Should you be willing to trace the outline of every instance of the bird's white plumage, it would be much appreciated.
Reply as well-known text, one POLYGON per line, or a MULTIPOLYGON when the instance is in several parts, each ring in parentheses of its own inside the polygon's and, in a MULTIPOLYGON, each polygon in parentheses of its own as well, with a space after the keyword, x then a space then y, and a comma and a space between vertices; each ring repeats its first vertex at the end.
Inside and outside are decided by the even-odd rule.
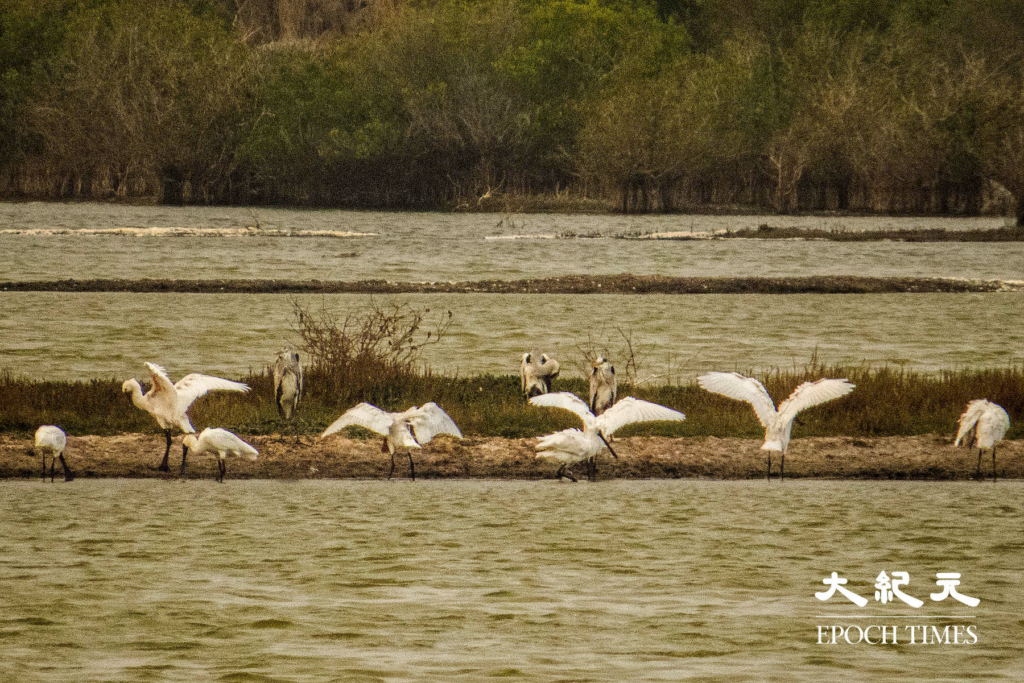
MULTIPOLYGON (((669 420, 685 420, 685 414, 660 405, 630 397, 626 397, 596 418, 585 403, 571 392, 557 392, 531 398, 530 403, 537 406, 561 408, 575 413, 584 423, 584 430, 568 429, 541 437, 536 447, 536 458, 554 458, 567 464, 592 459, 607 445, 603 437, 608 437, 624 425, 635 422, 669 420)), ((593 470, 596 474, 596 463, 593 470)))
POLYGON ((767 428, 776 417, 776 411, 774 403, 762 383, 755 378, 742 376, 738 373, 710 372, 697 378, 698 384, 706 390, 731 398, 747 402, 751 404, 762 426, 767 428))
POLYGON ((245 457, 253 461, 257 460, 259 451, 230 431, 220 428, 206 428, 197 437, 193 434, 187 435, 182 444, 194 453, 212 453, 217 455, 219 459, 223 460, 228 456, 245 457))
POLYGON ((996 443, 1002 440, 1010 425, 1008 414, 1002 407, 985 399, 977 399, 969 402, 965 411, 961 416, 959 430, 954 445, 959 446, 964 439, 968 437, 967 445, 971 445, 970 441, 976 441, 976 447, 980 449, 993 448, 996 443), (972 437, 968 436, 974 430, 972 437))
POLYGON ((321 434, 321 438, 335 433, 348 426, 359 425, 387 437, 391 437, 393 425, 400 423, 406 423, 411 427, 419 444, 428 443, 436 434, 447 433, 462 439, 461 432, 450 416, 434 402, 430 402, 420 407, 413 407, 401 413, 390 413, 367 403, 361 403, 345 412, 321 434))
POLYGON ((449 415, 434 402, 429 402, 418 408, 411 408, 403 414, 411 425, 415 433, 416 440, 421 444, 427 443, 438 434, 446 433, 461 439, 462 433, 449 415))
POLYGON ((172 384, 163 367, 152 363, 145 363, 151 374, 153 385, 149 392, 143 394, 140 383, 134 379, 124 382, 122 389, 125 393, 130 393, 134 404, 152 415, 163 429, 177 428, 187 433, 195 433, 186 412, 196 399, 212 391, 234 391, 247 392, 250 388, 245 384, 211 376, 194 373, 183 378, 176 384, 172 384))
POLYGON ((585 428, 595 428, 607 437, 625 425, 636 422, 655 421, 679 421, 685 419, 685 415, 678 411, 650 402, 628 397, 621 400, 599 416, 595 417, 585 402, 570 392, 557 392, 531 398, 530 403, 537 406, 562 408, 571 411, 581 418, 585 428))
POLYGON ((67 440, 65 432, 56 426, 49 425, 39 426, 34 435, 34 444, 36 449, 40 451, 48 451, 55 457, 63 453, 66 447, 67 440))
POLYGON ((322 438, 338 432, 348 426, 358 425, 384 436, 388 436, 392 423, 402 413, 389 413, 365 402, 356 405, 345 412, 336 420, 321 434, 322 438))
POLYGON ((798 386, 777 410, 766 390, 758 380, 735 373, 712 372, 698 377, 698 383, 703 389, 735 399, 749 402, 752 406, 766 432, 763 450, 786 452, 790 440, 793 421, 798 413, 805 409, 848 394, 856 387, 845 379, 826 378, 813 382, 806 382, 798 386))
POLYGON ((585 426, 593 423, 595 417, 585 402, 574 394, 570 392, 555 392, 538 396, 531 398, 529 402, 533 405, 545 407, 554 407, 568 410, 576 414, 583 422, 585 426))

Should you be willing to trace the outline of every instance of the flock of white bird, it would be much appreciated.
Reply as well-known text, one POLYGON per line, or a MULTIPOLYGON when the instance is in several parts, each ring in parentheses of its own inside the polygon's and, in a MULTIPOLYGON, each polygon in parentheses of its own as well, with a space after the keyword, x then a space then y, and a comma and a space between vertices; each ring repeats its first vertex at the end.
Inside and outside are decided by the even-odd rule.
MULTIPOLYGON (((566 409, 582 419, 583 429, 568 429, 540 437, 536 447, 536 457, 561 461, 555 477, 578 481, 568 465, 585 462, 588 480, 597 479, 597 457, 606 447, 614 458, 619 457, 609 442, 615 432, 627 424, 652 421, 683 421, 687 416, 665 406, 627 396, 618 401, 615 369, 606 358, 598 357, 591 366, 589 404, 570 392, 551 392, 552 381, 559 376, 559 363, 545 354, 524 353, 520 364, 521 388, 531 405, 566 409)), ((206 428, 197 436, 186 412, 196 400, 212 391, 248 392, 248 385, 195 372, 172 384, 163 367, 146 362, 153 384, 147 392, 136 378, 123 382, 122 389, 137 407, 151 414, 164 432, 167 446, 158 470, 168 471, 173 429, 184 432, 180 476, 184 476, 188 453, 209 453, 218 457, 218 482, 225 480, 227 456, 257 459, 258 451, 233 433, 221 428, 206 428)), ((767 479, 772 479, 771 452, 781 453, 779 476, 784 479, 785 460, 794 421, 799 412, 849 394, 856 387, 845 379, 826 378, 801 384, 777 408, 761 381, 732 372, 710 372, 698 377, 698 384, 707 391, 750 403, 766 434, 761 449, 767 451, 767 479)), ((350 426, 361 426, 385 437, 381 452, 390 454, 389 480, 395 472, 395 453, 408 454, 410 479, 416 480, 412 453, 441 433, 463 438, 457 424, 434 402, 392 414, 363 402, 346 411, 320 435, 323 439, 350 426)), ((982 450, 992 450, 992 477, 996 480, 996 444, 1002 440, 1009 427, 1009 417, 1003 408, 985 399, 971 400, 961 417, 955 444, 978 447, 977 473, 980 477, 982 450)), ((277 406, 282 418, 293 418, 303 391, 303 375, 299 355, 289 347, 279 353, 272 368, 277 406)), ((75 478, 63 455, 68 441, 62 429, 47 424, 36 431, 33 453, 42 453, 42 475, 46 478, 46 455, 50 454, 50 481, 54 479, 56 459, 61 462, 66 482, 75 478)))

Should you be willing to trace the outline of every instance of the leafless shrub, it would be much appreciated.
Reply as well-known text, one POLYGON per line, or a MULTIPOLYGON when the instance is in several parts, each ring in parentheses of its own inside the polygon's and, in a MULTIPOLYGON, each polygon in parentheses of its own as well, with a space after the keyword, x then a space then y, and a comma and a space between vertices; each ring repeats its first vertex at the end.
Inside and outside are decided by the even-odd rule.
POLYGON ((575 345, 582 360, 576 360, 573 364, 585 377, 589 377, 593 363, 599 357, 604 357, 616 367, 621 381, 634 387, 643 385, 652 381, 665 378, 664 374, 652 374, 648 368, 652 352, 657 348, 655 343, 645 343, 635 339, 632 329, 626 329, 616 326, 611 333, 588 331, 586 340, 575 345))
POLYGON ((381 386, 406 383, 410 379, 430 373, 422 364, 422 352, 425 347, 440 342, 447 333, 452 321, 451 310, 440 314, 432 324, 428 320, 431 310, 390 301, 382 305, 371 299, 367 310, 338 317, 331 313, 323 302, 318 310, 293 302, 295 320, 293 326, 308 357, 308 387, 341 403, 370 396, 381 386))

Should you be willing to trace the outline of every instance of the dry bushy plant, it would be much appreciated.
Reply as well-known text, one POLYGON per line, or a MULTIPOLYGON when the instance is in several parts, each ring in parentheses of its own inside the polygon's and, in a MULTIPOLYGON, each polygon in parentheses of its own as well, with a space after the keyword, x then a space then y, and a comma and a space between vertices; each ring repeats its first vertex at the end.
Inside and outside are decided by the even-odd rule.
POLYGON ((312 390, 342 403, 369 399, 384 385, 400 385, 430 372, 422 363, 422 352, 425 347, 440 342, 446 334, 452 322, 451 310, 440 314, 433 323, 429 322, 430 308, 418 308, 392 301, 380 304, 371 299, 367 310, 338 317, 331 313, 323 303, 317 311, 293 301, 295 320, 293 327, 301 340, 301 347, 308 355, 307 384, 312 390))

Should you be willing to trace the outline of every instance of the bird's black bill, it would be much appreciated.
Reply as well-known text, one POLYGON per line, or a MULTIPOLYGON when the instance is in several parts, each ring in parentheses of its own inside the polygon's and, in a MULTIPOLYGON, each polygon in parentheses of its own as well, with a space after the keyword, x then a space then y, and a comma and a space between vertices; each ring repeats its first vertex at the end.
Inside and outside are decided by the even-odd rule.
POLYGON ((613 456, 618 459, 617 455, 610 445, 601 432, 598 432, 599 436, 613 456))

